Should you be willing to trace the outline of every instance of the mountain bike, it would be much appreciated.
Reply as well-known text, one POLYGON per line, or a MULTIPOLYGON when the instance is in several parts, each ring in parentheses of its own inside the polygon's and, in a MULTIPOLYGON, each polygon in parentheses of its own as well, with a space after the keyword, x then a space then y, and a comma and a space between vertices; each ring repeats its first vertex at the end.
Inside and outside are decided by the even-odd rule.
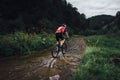
POLYGON ((64 56, 67 50, 67 40, 66 38, 62 46, 60 46, 60 41, 59 39, 58 45, 54 46, 54 48, 52 50, 52 57, 54 58, 58 58, 60 53, 62 53, 63 57, 64 56))

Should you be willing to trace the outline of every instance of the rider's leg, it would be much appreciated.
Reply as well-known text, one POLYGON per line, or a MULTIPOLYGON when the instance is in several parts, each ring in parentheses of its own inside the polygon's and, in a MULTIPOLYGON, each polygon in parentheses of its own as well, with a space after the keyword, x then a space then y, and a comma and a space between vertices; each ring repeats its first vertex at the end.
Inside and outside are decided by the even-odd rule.
POLYGON ((57 45, 60 43, 57 41, 56 44, 57 45))
POLYGON ((63 40, 61 40, 60 46, 62 46, 64 44, 65 40, 64 38, 63 40))
POLYGON ((60 38, 58 33, 54 34, 56 35, 56 42, 57 40, 56 45, 57 46, 56 49, 58 52, 59 48, 59 43, 60 45, 59 40, 60 38))
POLYGON ((65 39, 61 40, 61 45, 63 56, 65 54, 65 50, 63 49, 63 45, 65 41, 65 39))
POLYGON ((61 33, 60 37, 61 39, 60 44, 61 48, 65 40, 64 37, 63 33, 61 33))
POLYGON ((58 33, 54 34, 56 35, 56 42, 57 40, 56 45, 59 45, 59 40, 60 38, 58 33))

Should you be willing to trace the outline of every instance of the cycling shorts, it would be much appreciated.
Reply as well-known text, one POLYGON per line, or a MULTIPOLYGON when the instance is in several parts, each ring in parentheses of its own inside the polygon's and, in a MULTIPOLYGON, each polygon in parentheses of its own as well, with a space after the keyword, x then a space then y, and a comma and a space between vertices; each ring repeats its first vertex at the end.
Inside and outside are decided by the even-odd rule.
POLYGON ((56 39, 57 41, 65 39, 64 38, 64 37, 63 33, 56 33, 56 39))

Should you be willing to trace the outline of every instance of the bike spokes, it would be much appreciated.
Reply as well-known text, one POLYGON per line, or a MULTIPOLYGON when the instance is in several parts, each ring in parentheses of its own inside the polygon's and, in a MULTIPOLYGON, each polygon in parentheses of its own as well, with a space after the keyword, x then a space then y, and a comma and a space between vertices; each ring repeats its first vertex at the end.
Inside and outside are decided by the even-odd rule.
POLYGON ((63 54, 63 57, 66 52, 67 48, 67 44, 65 42, 61 47, 60 44, 54 47, 54 49, 52 51, 52 56, 53 58, 57 58, 62 54, 58 54, 61 53, 63 54))

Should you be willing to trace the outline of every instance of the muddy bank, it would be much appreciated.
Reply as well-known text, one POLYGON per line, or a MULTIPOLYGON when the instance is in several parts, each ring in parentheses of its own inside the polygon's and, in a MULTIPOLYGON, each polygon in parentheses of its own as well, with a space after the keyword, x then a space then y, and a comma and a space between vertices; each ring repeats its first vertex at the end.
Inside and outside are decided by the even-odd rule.
MULTIPOLYGON (((82 39, 77 38, 75 39, 70 40, 68 46, 68 50, 64 58, 61 54, 60 57, 60 58, 55 59, 51 57, 50 51, 46 51, 42 53, 45 54, 47 53, 48 54, 43 56, 33 57, 28 59, 24 59, 23 61, 23 59, 7 60, 0 60, 0 80, 49 80, 50 77, 57 75, 59 78, 59 80, 70 80, 69 78, 73 75, 75 71, 77 66, 79 65, 82 58, 82 55, 85 48, 85 41, 82 39)), ((37 52, 38 54, 40 53, 38 52, 37 52)))

